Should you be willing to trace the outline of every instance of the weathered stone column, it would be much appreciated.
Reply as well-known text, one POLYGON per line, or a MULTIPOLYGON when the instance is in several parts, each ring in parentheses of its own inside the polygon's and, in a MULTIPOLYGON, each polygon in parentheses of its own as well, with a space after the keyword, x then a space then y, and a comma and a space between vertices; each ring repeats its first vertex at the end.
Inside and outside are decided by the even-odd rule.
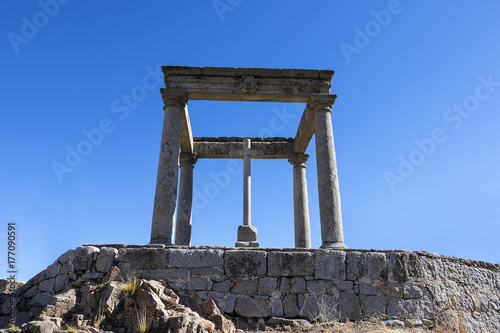
POLYGON ((194 165, 197 161, 196 154, 190 153, 180 153, 180 170, 179 193, 177 209, 177 215, 175 239, 175 245, 190 245, 191 243, 192 210, 193 190, 193 173, 194 165))
POLYGON ((308 197, 306 175, 306 162, 309 156, 306 154, 293 154, 288 160, 293 166, 293 185, 294 207, 295 246, 297 248, 310 248, 311 246, 310 223, 308 205, 308 197))
POLYGON ((178 94, 162 94, 164 105, 164 118, 161 142, 161 147, 159 159, 156 188, 153 214, 151 236, 151 244, 164 244, 171 245, 173 242, 174 220, 176 204, 178 175, 179 157, 181 122, 181 115, 187 104, 187 95, 180 93, 178 94))
POLYGON ((312 95, 308 103, 310 108, 314 113, 316 153, 319 200, 321 225, 322 243, 322 248, 332 248, 341 249, 346 248, 343 238, 343 233, 339 187, 336 161, 333 132, 331 118, 331 108, 337 95, 312 95))
MULTIPOLYGON (((243 188, 243 225, 251 226, 251 159, 250 155, 246 154, 243 159, 244 163, 243 188)), ((245 138, 243 143, 244 147, 244 150, 250 150, 251 146, 250 139, 245 138)))
POLYGON ((243 193, 243 225, 238 227, 238 237, 235 247, 259 247, 260 245, 257 239, 257 229, 253 226, 251 226, 251 152, 251 142, 249 138, 245 138, 243 144, 244 158, 243 193))

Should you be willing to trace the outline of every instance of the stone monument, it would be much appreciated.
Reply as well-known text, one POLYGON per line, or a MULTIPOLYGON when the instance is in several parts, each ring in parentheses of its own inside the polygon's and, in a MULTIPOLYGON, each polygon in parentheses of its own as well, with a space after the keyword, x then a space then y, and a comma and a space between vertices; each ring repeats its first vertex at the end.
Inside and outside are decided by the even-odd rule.
POLYGON ((151 244, 174 245, 173 236, 175 227, 175 245, 190 245, 191 231, 193 183, 193 168, 198 159, 209 158, 238 158, 244 160, 243 225, 239 226, 236 247, 259 247, 256 228, 251 225, 251 184, 250 169, 251 159, 287 159, 293 166, 295 248, 311 248, 311 242, 306 175, 305 170, 308 156, 305 152, 312 137, 315 133, 322 248, 346 249, 343 238, 340 198, 331 114, 336 95, 330 94, 331 80, 334 72, 329 70, 245 68, 162 66, 166 86, 160 90, 164 104, 164 118, 152 223, 151 244), (233 137, 229 138, 193 137, 187 105, 189 100, 208 100, 307 103, 299 125, 295 138, 253 138, 233 137), (178 185, 178 167, 181 171, 178 185), (174 222, 176 207, 178 216, 174 222), (177 190, 180 197, 177 203, 177 190))

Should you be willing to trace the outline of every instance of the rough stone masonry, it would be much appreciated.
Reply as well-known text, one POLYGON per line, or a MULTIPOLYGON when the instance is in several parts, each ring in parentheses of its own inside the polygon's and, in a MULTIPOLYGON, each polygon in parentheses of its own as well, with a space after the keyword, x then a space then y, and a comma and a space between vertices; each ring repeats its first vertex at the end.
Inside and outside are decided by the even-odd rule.
MULTIPOLYGON (((81 246, 63 254, 54 263, 31 279, 18 290, 18 319, 28 321, 43 311, 57 296, 87 281, 100 282, 106 274, 118 267, 124 276, 134 274, 139 278, 150 280, 162 280, 182 298, 195 295, 205 300, 214 300, 222 312, 233 316, 267 319, 273 317, 314 319, 326 314, 333 318, 355 320, 376 316, 420 320, 424 325, 447 324, 462 320, 470 332, 500 332, 500 266, 486 263, 421 252, 369 250, 256 249, 169 247, 162 245, 136 246, 114 245, 81 246)), ((7 309, 2 309, 5 316, 7 309)))

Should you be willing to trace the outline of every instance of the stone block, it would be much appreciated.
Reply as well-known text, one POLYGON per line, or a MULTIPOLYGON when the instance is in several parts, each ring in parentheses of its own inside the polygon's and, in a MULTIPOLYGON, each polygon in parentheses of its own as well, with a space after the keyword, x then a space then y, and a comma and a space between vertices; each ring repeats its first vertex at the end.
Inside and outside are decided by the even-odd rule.
POLYGON ((407 299, 396 298, 388 297, 387 310, 386 314, 390 318, 414 318, 418 316, 417 305, 417 301, 411 299, 407 300, 407 299))
POLYGON ((238 295, 232 294, 228 294, 225 298, 225 303, 224 312, 230 314, 232 314, 234 310, 235 305, 238 295))
POLYGON ((294 277, 292 278, 291 279, 291 292, 296 294, 305 293, 307 292, 306 284, 306 280, 302 277, 294 277))
POLYGON ((234 310, 235 313, 243 317, 252 318, 265 318, 270 317, 272 312, 270 307, 265 300, 254 298, 247 296, 238 296, 235 303, 234 310))
POLYGON ((45 277, 46 273, 46 270, 43 270, 27 281, 26 284, 21 287, 23 289, 21 290, 26 290, 34 286, 38 285, 47 278, 45 277))
POLYGON ((119 265, 118 267, 123 270, 120 264, 126 263, 130 264, 131 268, 134 270, 157 269, 166 268, 167 264, 167 250, 160 248, 120 248, 118 254, 119 265))
POLYGON ((231 287, 231 280, 226 280, 216 283, 213 284, 212 289, 213 291, 224 292, 229 292, 231 287))
POLYGON ((170 249, 169 251, 168 268, 198 268, 203 267, 224 266, 224 251, 217 249, 200 249, 196 250, 184 249, 170 249))
POLYGON ((403 290, 404 298, 409 299, 415 299, 423 297, 424 294, 423 290, 419 286, 407 283, 406 282, 403 286, 403 290))
POLYGON ((313 253, 307 252, 270 252, 268 255, 268 276, 304 276, 313 275, 314 267, 314 257, 313 253))
POLYGON ((57 326, 53 321, 48 320, 44 320, 42 321, 31 321, 27 323, 23 326, 23 331, 27 332, 36 333, 54 333, 59 331, 58 327, 57 326))
POLYGON ((189 270, 185 268, 173 268, 171 269, 165 268, 161 269, 149 269, 142 271, 141 275, 143 279, 154 280, 162 280, 166 282, 173 280, 179 280, 186 283, 190 280, 189 270))
POLYGON ((65 292, 51 297, 48 304, 54 306, 54 313, 48 315, 54 317, 61 317, 65 316, 68 312, 74 311, 77 303, 76 291, 73 288, 65 292))
POLYGON ((354 285, 352 281, 343 281, 336 284, 336 287, 339 291, 352 290, 354 285))
POLYGON ((88 273, 82 274, 81 278, 80 276, 81 281, 85 281, 100 280, 104 277, 104 274, 102 273, 90 273, 92 272, 88 273))
POLYGON ((258 294, 261 295, 266 295, 270 296, 277 292, 278 284, 278 279, 276 278, 264 277, 259 279, 258 288, 258 294))
POLYGON ((104 273, 108 273, 112 266, 113 266, 114 260, 118 253, 118 250, 114 248, 107 247, 103 247, 100 252, 97 258, 96 263, 96 267, 97 271, 104 273))
POLYGON ((248 242, 257 241, 257 230, 255 226, 247 225, 240 225, 238 228, 237 234, 237 238, 238 242, 248 242))
POLYGON ((48 304, 51 298, 51 294, 47 292, 43 292, 33 296, 29 304, 31 305, 29 306, 44 306, 48 304))
POLYGON ((371 253, 366 253, 366 278, 372 281, 386 281, 388 276, 386 260, 386 255, 383 253, 369 252, 371 253))
POLYGON ((359 294, 362 295, 381 295, 382 293, 379 288, 378 285, 369 283, 365 283, 361 282, 360 284, 359 282, 359 294))
POLYGON ((417 300, 419 307, 419 317, 423 319, 430 319, 430 320, 434 319, 434 315, 435 311, 432 302, 427 300, 419 300, 418 302, 417 300))
POLYGON ((387 298, 384 296, 367 296, 365 302, 364 312, 364 316, 365 318, 370 317, 385 316, 387 303, 387 298))
POLYGON ((39 285, 39 290, 47 292, 52 293, 54 292, 55 282, 55 278, 53 278, 48 280, 42 281, 39 285))
POLYGON ((279 317, 283 316, 283 309, 281 297, 274 296, 276 297, 270 297, 271 315, 274 317, 279 317))
POLYGON ((186 288, 188 290, 207 290, 208 280, 209 279, 197 277, 192 277, 188 280, 186 288))
POLYGON ((403 297, 403 289, 402 285, 393 283, 383 283, 379 285, 379 288, 383 295, 385 296, 401 298, 403 297))
POLYGON ((339 306, 340 318, 344 320, 346 319, 353 320, 357 320, 362 318, 362 312, 359 297, 352 291, 343 291, 345 292, 340 292, 339 297, 339 306))
POLYGON ((388 276, 387 281, 391 283, 404 283, 407 279, 405 267, 404 260, 402 253, 389 253, 387 257, 388 272, 388 276))
POLYGON ((302 307, 301 307, 299 312, 299 316, 303 318, 307 318, 311 320, 320 319, 318 318, 319 312, 319 304, 317 296, 310 295, 305 297, 302 307))
POLYGON ((74 258, 74 249, 73 251, 72 249, 67 251, 58 257, 57 261, 62 265, 64 265, 70 261, 72 261, 74 258))
POLYGON ((120 283, 115 281, 111 281, 111 282, 107 284, 104 290, 101 301, 103 313, 111 317, 115 314, 119 307, 121 302, 124 298, 123 296, 125 292, 124 285, 120 283))
POLYGON ((297 294, 297 304, 299 308, 299 309, 303 306, 305 299, 305 295, 303 294, 297 294))
POLYGON ((288 294, 283 297, 283 312, 286 317, 290 318, 297 317, 299 314, 299 310, 297 298, 297 295, 293 294, 288 294))
POLYGON ((55 279, 55 287, 54 285, 55 291, 56 293, 62 291, 67 288, 67 287, 69 283, 69 279, 68 275, 58 275, 55 279))
POLYGON ((344 281, 346 278, 346 262, 345 264, 346 253, 343 251, 317 251, 315 255, 314 265, 315 267, 315 279, 322 279, 338 281, 344 281))
POLYGON ((266 252, 262 251, 244 250, 230 250, 225 252, 224 259, 224 265, 226 274, 228 277, 245 276, 261 276, 266 274, 267 270, 266 252))
POLYGON ((47 267, 46 274, 46 278, 49 279, 55 278, 58 274, 60 265, 57 260, 53 263, 53 264, 47 267))
POLYGON ((21 296, 25 298, 30 298, 34 296, 37 292, 38 290, 38 286, 35 286, 29 289, 25 292, 23 292, 25 293, 21 296))
POLYGON ((74 249, 74 271, 85 271, 91 268, 94 260, 94 253, 98 253, 100 251, 99 248, 91 246, 84 246, 74 249))
POLYGON ((224 267, 222 266, 212 266, 210 267, 205 267, 189 268, 190 274, 193 275, 206 275, 204 276, 211 275, 224 275, 224 267))
POLYGON ((217 302, 220 300, 223 300, 225 296, 225 293, 213 291, 208 291, 204 290, 206 291, 197 291, 196 293, 201 299, 206 300, 213 300, 217 302))
POLYGON ((283 277, 282 278, 278 278, 279 280, 279 291, 283 294, 287 294, 291 292, 291 278, 283 277))
POLYGON ((325 293, 333 284, 333 282, 324 280, 315 280, 311 281, 307 281, 307 290, 312 294, 318 296, 325 293))
POLYGON ((366 257, 365 253, 355 252, 349 252, 346 254, 347 270, 347 274, 346 278, 351 281, 355 281, 359 278, 364 275, 365 265, 366 261, 366 257))
POLYGON ((236 280, 231 288, 231 293, 236 294, 240 294, 253 296, 257 294, 258 286, 258 285, 257 281, 251 280, 236 280))
POLYGON ((70 262, 67 263, 59 267, 59 271, 58 273, 59 275, 63 275, 71 273, 75 272, 74 271, 74 263, 70 262))
POLYGON ((405 266, 408 279, 418 281, 424 278, 425 278, 425 274, 423 266, 420 260, 420 256, 418 254, 410 252, 405 252, 404 254, 403 252, 404 261, 406 264, 405 266))

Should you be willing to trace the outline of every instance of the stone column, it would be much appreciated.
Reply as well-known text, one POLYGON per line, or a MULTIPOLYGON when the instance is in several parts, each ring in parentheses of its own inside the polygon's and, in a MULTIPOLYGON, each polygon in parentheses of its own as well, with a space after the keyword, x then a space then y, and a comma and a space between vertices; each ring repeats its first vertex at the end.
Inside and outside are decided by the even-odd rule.
MULTIPOLYGON (((243 185, 243 225, 251 226, 251 158, 249 155, 245 155, 243 160, 244 164, 243 185)), ((244 150, 250 150, 250 141, 248 138, 244 138, 244 150)))
POLYGON ((187 96, 183 94, 162 94, 165 112, 164 117, 159 160, 154 205, 151 235, 151 244, 163 244, 172 245, 173 241, 174 221, 177 193, 180 139, 181 125, 181 115, 187 104, 187 96))
POLYGON ((251 152, 251 142, 249 138, 245 138, 243 144, 244 159, 243 192, 243 225, 239 226, 238 229, 237 241, 235 245, 237 247, 259 247, 260 245, 257 239, 257 229, 253 226, 251 226, 251 152))
POLYGON ((177 209, 177 217, 175 239, 175 245, 191 245, 191 232, 193 188, 193 173, 194 165, 197 161, 196 154, 190 153, 180 153, 180 172, 179 193, 177 209))
POLYGON ((346 248, 343 238, 343 233, 339 187, 333 134, 331 118, 331 108, 337 95, 312 95, 309 104, 309 108, 314 112, 317 168, 318 186, 321 224, 322 244, 321 248, 329 248, 342 249, 346 248))
POLYGON ((293 185, 294 207, 295 246, 297 248, 311 248, 310 222, 309 218, 308 201, 306 174, 306 162, 309 156, 306 154, 293 154, 288 160, 293 166, 293 185))

